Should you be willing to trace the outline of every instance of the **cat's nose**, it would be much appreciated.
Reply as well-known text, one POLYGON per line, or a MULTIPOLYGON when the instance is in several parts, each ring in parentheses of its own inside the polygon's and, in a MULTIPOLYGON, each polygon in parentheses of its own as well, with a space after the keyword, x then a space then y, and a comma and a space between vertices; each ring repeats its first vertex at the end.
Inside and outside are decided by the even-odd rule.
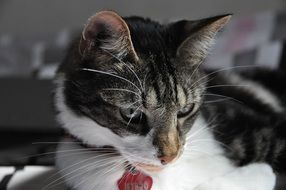
POLYGON ((174 155, 170 156, 166 156, 158 157, 158 158, 161 162, 162 165, 165 165, 171 163, 177 156, 178 155, 174 155))

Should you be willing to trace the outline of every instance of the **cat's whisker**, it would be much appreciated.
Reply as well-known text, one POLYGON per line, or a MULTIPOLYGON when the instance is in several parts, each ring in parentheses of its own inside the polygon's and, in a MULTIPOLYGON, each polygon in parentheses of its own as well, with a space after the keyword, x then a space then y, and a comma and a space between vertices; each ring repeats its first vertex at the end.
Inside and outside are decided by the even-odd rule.
POLYGON ((190 141, 190 143, 203 142, 209 142, 213 143, 213 139, 195 139, 197 140, 190 141))
POLYGON ((193 138, 197 136, 201 133, 206 131, 210 129, 208 128, 212 128, 210 127, 209 127, 215 120, 214 118, 213 121, 212 121, 208 123, 207 123, 199 129, 195 131, 188 136, 187 135, 186 140, 190 140, 188 139, 193 138))
POLYGON ((233 150, 232 147, 229 146, 224 143, 221 142, 215 139, 197 139, 193 141, 189 141, 188 144, 191 146, 186 146, 186 150, 187 149, 193 146, 194 145, 190 143, 202 142, 206 142, 213 143, 215 142, 224 147, 230 150, 233 150))
POLYGON ((127 106, 129 107, 125 108, 128 109, 137 103, 141 103, 141 100, 138 100, 134 102, 127 106))
MULTIPOLYGON (((41 156, 50 155, 58 153, 62 153, 75 152, 81 151, 85 152, 88 151, 87 148, 82 148, 80 149, 73 149, 69 150, 57 151, 47 152, 39 154, 30 155, 25 157, 19 158, 22 159, 26 159, 28 158, 41 156)), ((92 151, 92 149, 89 150, 92 151)))
MULTIPOLYGON (((92 165, 93 166, 96 168, 96 167, 100 167, 104 165, 110 163, 108 162, 113 162, 115 158, 113 155, 113 157, 101 158, 97 156, 94 156, 89 158, 82 161, 78 162, 72 166, 67 167, 62 169, 60 172, 63 171, 70 169, 75 166, 80 165, 78 164, 82 164, 88 161, 94 160, 96 161, 89 163, 85 164, 82 166, 81 166, 70 172, 65 174, 64 176, 60 176, 64 178, 77 171, 79 171, 85 168, 87 168, 92 165), (97 159, 99 159, 100 160, 95 160, 97 159)), ((105 155, 101 157, 107 156, 108 155, 105 155)))
POLYGON ((217 133, 221 134, 219 131, 215 130, 216 125, 215 127, 215 125, 212 126, 205 126, 201 128, 198 132, 199 133, 197 133, 193 135, 191 135, 186 138, 187 142, 188 144, 188 142, 192 142, 193 141, 189 139, 192 139, 200 138, 200 135, 201 137, 204 133, 205 132, 210 131, 212 133, 217 133))
POLYGON ((222 98, 220 99, 219 99, 211 101, 206 101, 202 103, 204 104, 209 104, 221 102, 228 100, 230 99, 228 98, 222 98))
MULTIPOLYGON (((208 156, 212 156, 210 157, 214 156, 214 155, 207 152, 201 150, 191 149, 190 151, 189 149, 189 153, 192 154, 193 152, 202 153, 208 156)), ((185 150, 187 154, 187 152, 188 150, 185 150)))
POLYGON ((80 70, 86 71, 98 73, 107 75, 115 77, 125 81, 131 84, 132 85, 142 94, 142 92, 139 87, 129 80, 121 76, 111 73, 99 70, 93 69, 84 68, 80 70))
POLYGON ((213 96, 226 98, 232 100, 233 100, 239 103, 244 104, 244 103, 239 100, 235 99, 235 98, 223 95, 219 94, 214 94, 206 93, 202 95, 207 96, 213 96))
POLYGON ((243 66, 237 66, 229 67, 217 70, 210 73, 202 77, 196 81, 195 81, 191 87, 192 89, 194 85, 198 83, 202 80, 210 77, 210 76, 220 72, 226 71, 234 69, 245 68, 256 68, 260 66, 254 65, 247 65, 243 66))
MULTIPOLYGON (((68 157, 74 155, 80 155, 87 154, 91 154, 94 152, 92 151, 80 151, 82 152, 69 153, 65 153, 62 155, 57 154, 57 158, 63 158, 68 157)), ((95 153, 106 154, 108 153, 101 151, 103 152, 97 152, 95 153)), ((112 154, 117 154, 118 156, 118 153, 114 153, 112 154)))
POLYGON ((143 80, 143 86, 144 84, 143 92, 146 93, 146 79, 148 75, 148 73, 146 73, 143 80))
POLYGON ((67 142, 56 141, 52 142, 35 142, 31 143, 32 145, 45 144, 82 144, 79 142, 67 142))
MULTIPOLYGON (((122 182, 124 178, 128 176, 128 172, 126 176, 126 173, 124 173, 121 179, 118 181, 118 185, 120 185, 122 182)), ((126 167, 124 168, 128 167, 128 165, 127 163, 124 167, 126 167)), ((130 172, 131 170, 132 169, 127 170, 130 172)))
MULTIPOLYGON (((76 169, 63 175, 57 179, 51 182, 44 187, 43 190, 48 189, 52 187, 54 187, 64 182, 56 183, 59 181, 65 178, 68 180, 72 179, 78 176, 84 174, 82 173, 87 173, 84 171, 85 172, 80 172, 80 170, 83 170, 85 168, 89 168, 89 170, 87 172, 96 168, 98 167, 98 165, 94 165, 103 162, 105 163, 101 165, 100 166, 101 167, 107 165, 108 165, 113 162, 114 162, 114 158, 112 157, 113 158, 108 158, 100 160, 87 164, 76 169), (69 178, 66 178, 71 175, 78 170, 79 172, 79 173, 69 178), (112 161, 105 162, 107 161, 105 160, 109 160, 112 159, 112 161), (92 165, 93 165, 93 167, 89 167, 92 165)), ((94 156, 93 159, 95 159, 94 156)))
MULTIPOLYGON (((141 160, 149 161, 153 162, 152 161, 151 159, 141 158, 143 157, 137 154, 127 152, 123 155, 127 157, 127 159, 131 159, 130 160, 133 158, 137 158, 135 159, 137 162, 139 157, 141 160)), ((148 149, 144 150, 147 151, 148 151, 148 149)), ((135 149, 133 150, 137 150, 139 149, 135 149)))
POLYGON ((227 84, 225 85, 217 85, 207 86, 206 89, 216 88, 223 87, 249 87, 249 85, 235 85, 227 84))
POLYGON ((128 127, 130 123, 135 115, 136 112, 140 109, 142 105, 141 105, 139 106, 138 106, 136 110, 135 109, 134 113, 132 113, 131 117, 128 122, 126 127, 128 127))
POLYGON ((204 80, 206 81, 201 82, 196 84, 196 80, 194 83, 194 84, 191 85, 190 90, 191 88, 190 93, 192 93, 190 94, 195 93, 195 89, 202 88, 206 89, 206 87, 208 84, 214 77, 213 78, 209 77, 204 80))
MULTIPOLYGON (((93 147, 89 148, 85 147, 81 150, 87 149, 92 152, 103 152, 103 153, 107 151, 113 151, 117 150, 113 147, 93 147)), ((138 148, 132 147, 125 147, 117 145, 117 146, 115 147, 120 148, 127 150, 138 150, 138 148)), ((69 150, 73 150, 75 149, 71 149, 69 150)), ((81 144, 80 142, 79 146, 81 144)), ((147 148, 146 151, 148 150, 147 148)))
MULTIPOLYGON (((89 168, 88 170, 79 172, 77 175, 74 175, 70 174, 73 175, 64 179, 66 180, 71 180, 79 176, 91 171, 91 170, 96 168, 92 167, 89 167, 89 168)), ((51 184, 48 188, 49 189, 57 186, 65 182, 61 181, 59 181, 59 182, 51 184)), ((75 187, 79 186, 81 183, 78 183, 75 187)), ((96 172, 94 173, 98 174, 98 172, 96 172)))
MULTIPOLYGON (((118 163, 114 163, 111 167, 110 165, 110 169, 106 171, 102 174, 101 175, 100 177, 102 178, 106 176, 110 173, 117 169, 118 168, 123 167, 121 166, 126 167, 123 163, 123 166, 121 162, 116 162, 118 163)), ((101 183, 97 184, 96 182, 95 184, 93 184, 90 190, 93 190, 96 186, 100 186, 97 188, 101 189, 104 189, 105 188, 104 185, 106 184, 101 183)))
MULTIPOLYGON (((96 176, 98 178, 102 178, 106 175, 110 172, 112 172, 112 170, 114 170, 119 167, 121 166, 122 167, 126 167, 123 161, 125 160, 123 159, 120 160, 116 162, 116 161, 112 164, 109 166, 107 166, 103 171, 94 172, 96 173, 92 174, 92 176, 96 176), (98 175, 99 173, 100 172, 101 172, 108 173, 106 174, 103 175, 102 173, 100 173, 101 175, 98 175), (111 170, 108 172, 106 171, 111 170)), ((101 180, 98 180, 99 183, 92 184, 92 188, 91 186, 92 189, 99 185, 100 185, 101 181, 100 183, 101 180)), ((83 183, 84 183, 89 179, 86 179, 84 180, 77 185, 78 186, 83 183)), ((100 189, 104 189, 105 187, 104 188, 100 188, 100 189)), ((102 185, 104 185, 103 183, 102 185)))
POLYGON ((192 73, 190 77, 192 80, 193 75, 197 72, 195 71, 198 71, 199 67, 204 63, 204 61, 200 61, 202 62, 198 63, 196 67, 192 73))
POLYGON ((141 81, 135 71, 127 64, 123 61, 121 60, 123 59, 121 59, 110 52, 105 50, 105 49, 102 50, 109 54, 113 57, 119 61, 120 61, 120 63, 124 64, 134 75, 138 81, 140 86, 141 86, 141 89, 144 90, 142 85, 141 81))
POLYGON ((120 91, 125 92, 132 93, 136 95, 140 98, 141 98, 141 95, 140 94, 135 92, 131 90, 126 89, 114 88, 107 88, 102 90, 111 91, 120 91))
MULTIPOLYGON (((123 162, 121 162, 125 159, 122 159, 114 163, 115 165, 115 169, 116 167, 121 166, 122 166, 123 162)), ((114 169, 114 167, 111 168, 103 173, 101 173, 101 177, 104 177, 105 176, 114 169)))
POLYGON ((141 158, 143 157, 137 154, 127 153, 126 157, 127 156, 130 158, 127 158, 131 160, 129 161, 136 161, 136 162, 140 160, 141 161, 145 162, 149 164, 149 163, 153 163, 155 161, 150 159, 145 158, 141 158))
POLYGON ((69 169, 78 165, 94 159, 98 159, 98 158, 107 156, 111 156, 115 155, 113 156, 119 155, 115 153, 105 153, 107 154, 102 154, 88 158, 88 159, 81 160, 81 161, 71 165, 70 166, 65 168, 58 171, 50 177, 46 180, 49 180, 51 179, 58 174, 63 172, 69 169))
POLYGON ((208 125, 204 126, 198 130, 197 131, 193 131, 195 132, 193 133, 189 136, 187 136, 186 140, 190 140, 189 139, 194 137, 198 134, 196 133, 204 132, 205 130, 208 126, 206 126, 208 125))

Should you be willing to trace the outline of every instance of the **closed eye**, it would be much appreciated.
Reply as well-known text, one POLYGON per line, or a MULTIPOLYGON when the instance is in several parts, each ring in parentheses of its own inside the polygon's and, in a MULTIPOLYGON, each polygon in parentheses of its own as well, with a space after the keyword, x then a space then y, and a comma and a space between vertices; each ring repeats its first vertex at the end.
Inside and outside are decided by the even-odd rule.
POLYGON ((192 113, 193 109, 194 111, 195 104, 193 103, 191 103, 182 108, 177 112, 177 116, 178 118, 182 118, 187 116, 192 113))
POLYGON ((120 111, 121 116, 126 122, 135 124, 139 124, 141 120, 145 118, 145 114, 139 109, 129 108, 125 109, 127 108, 121 108, 120 111))

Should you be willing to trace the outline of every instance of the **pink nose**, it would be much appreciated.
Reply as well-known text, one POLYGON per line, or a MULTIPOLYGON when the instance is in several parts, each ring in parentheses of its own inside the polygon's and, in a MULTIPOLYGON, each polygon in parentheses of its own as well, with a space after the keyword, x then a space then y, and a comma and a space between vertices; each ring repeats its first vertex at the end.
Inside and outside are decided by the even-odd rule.
POLYGON ((170 163, 175 159, 177 155, 174 155, 170 156, 166 156, 158 157, 162 164, 165 165, 170 163))

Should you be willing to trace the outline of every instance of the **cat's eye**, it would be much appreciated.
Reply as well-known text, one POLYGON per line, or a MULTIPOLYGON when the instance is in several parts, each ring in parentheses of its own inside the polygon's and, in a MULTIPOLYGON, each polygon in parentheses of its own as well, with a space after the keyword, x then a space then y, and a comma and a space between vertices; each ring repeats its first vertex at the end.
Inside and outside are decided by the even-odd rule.
POLYGON ((141 110, 132 108, 121 108, 120 111, 120 113, 122 117, 126 122, 131 123, 137 124, 141 122, 144 117, 145 116, 143 112, 141 110))
POLYGON ((194 109, 194 105, 195 106, 192 102, 191 104, 189 104, 182 108, 177 112, 177 117, 180 118, 185 117, 191 113, 194 109))

